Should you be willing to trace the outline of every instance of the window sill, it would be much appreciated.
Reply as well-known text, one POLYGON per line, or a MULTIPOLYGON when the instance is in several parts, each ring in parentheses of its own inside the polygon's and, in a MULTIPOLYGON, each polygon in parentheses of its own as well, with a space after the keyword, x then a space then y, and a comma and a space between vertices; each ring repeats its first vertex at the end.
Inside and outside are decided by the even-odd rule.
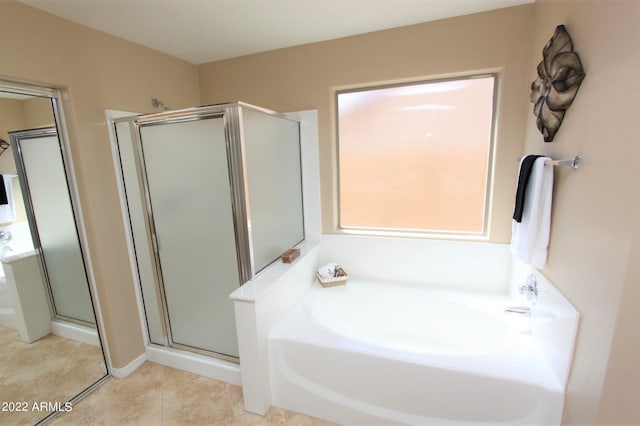
POLYGON ((463 241, 471 241, 486 242, 490 241, 489 235, 482 233, 463 233, 447 232, 411 231, 389 230, 358 228, 338 228, 331 233, 338 235, 370 236, 375 237, 401 238, 420 239, 446 240, 463 241))

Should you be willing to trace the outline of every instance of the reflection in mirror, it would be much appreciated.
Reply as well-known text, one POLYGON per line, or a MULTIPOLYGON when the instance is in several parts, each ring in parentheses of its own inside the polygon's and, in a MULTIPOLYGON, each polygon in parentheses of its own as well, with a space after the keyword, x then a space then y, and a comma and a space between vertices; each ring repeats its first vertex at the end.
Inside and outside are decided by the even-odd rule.
POLYGON ((23 404, 19 410, 0 410, 0 424, 34 424, 53 412, 64 410, 66 403, 104 377, 106 370, 89 290, 88 279, 63 158, 63 144, 56 123, 56 99, 45 95, 39 96, 13 89, 0 92, 0 139, 11 143, 11 148, 0 152, 0 317, 0 401, 23 404))

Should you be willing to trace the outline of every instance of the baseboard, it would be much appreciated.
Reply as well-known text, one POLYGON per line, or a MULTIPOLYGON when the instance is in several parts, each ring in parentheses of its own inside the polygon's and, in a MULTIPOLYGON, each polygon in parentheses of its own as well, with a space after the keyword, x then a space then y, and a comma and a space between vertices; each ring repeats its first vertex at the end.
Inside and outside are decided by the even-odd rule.
POLYGON ((65 338, 77 341, 97 347, 101 346, 96 329, 72 323, 53 320, 50 324, 50 330, 51 334, 65 338))
POLYGON ((150 361, 203 376, 211 378, 235 385, 241 385, 240 365, 231 362, 178 350, 171 348, 160 347, 151 345, 146 347, 146 359, 150 361))
POLYGON ((131 362, 125 366, 121 368, 111 367, 108 372, 114 377, 121 379, 126 377, 130 375, 134 371, 142 365, 147 359, 147 355, 143 353, 131 362))

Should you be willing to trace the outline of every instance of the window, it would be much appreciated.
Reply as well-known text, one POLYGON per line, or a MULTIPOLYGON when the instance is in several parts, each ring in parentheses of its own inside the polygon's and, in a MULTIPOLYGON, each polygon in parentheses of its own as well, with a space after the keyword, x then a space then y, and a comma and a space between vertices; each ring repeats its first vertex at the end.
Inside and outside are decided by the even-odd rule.
POLYGON ((341 91, 337 93, 339 175, 339 224, 341 228, 414 232, 435 232, 477 234, 484 233, 487 204, 496 82, 495 74, 461 78, 341 91))

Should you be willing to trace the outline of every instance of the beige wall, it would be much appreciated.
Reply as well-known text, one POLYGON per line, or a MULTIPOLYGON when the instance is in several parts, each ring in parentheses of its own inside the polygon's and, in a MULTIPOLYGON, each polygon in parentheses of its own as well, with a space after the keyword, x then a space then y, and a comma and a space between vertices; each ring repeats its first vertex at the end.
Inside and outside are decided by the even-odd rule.
POLYGON ((626 278, 614 338, 612 343, 606 377, 601 399, 598 420, 599 424, 617 424, 640 425, 640 369, 637 364, 640 357, 640 267, 640 214, 638 220, 634 236, 632 249, 630 253, 626 278))
POLYGON ((53 115, 51 101, 47 98, 33 98, 24 100, 24 111, 26 128, 33 128, 53 126, 55 125, 55 121, 53 115))
POLYGON ((68 99, 64 103, 74 165, 77 175, 84 220, 87 226, 89 244, 112 360, 115 367, 122 367, 143 353, 143 341, 123 229, 117 190, 104 114, 106 108, 145 112, 151 111, 150 99, 156 97, 175 108, 200 104, 197 70, 195 66, 160 53, 81 26, 10 0, 1 0, 0 8, 0 76, 38 82, 63 88, 68 99))
POLYGON ((515 189, 516 159, 522 155, 523 137, 527 105, 522 99, 527 97, 528 78, 532 29, 532 6, 528 5, 485 13, 383 31, 336 40, 295 47, 206 64, 199 67, 203 103, 211 103, 238 100, 255 104, 282 112, 318 108, 319 123, 321 182, 324 232, 333 232, 337 223, 335 134, 333 105, 334 89, 346 87, 461 74, 480 71, 499 70, 501 74, 500 103, 497 137, 497 149, 493 203, 493 216, 490 224, 492 241, 507 242, 510 238, 510 217, 513 212, 513 196, 515 189))
MULTIPOLYGON (((564 417, 566 424, 582 425, 595 423, 604 381, 607 376, 606 396, 601 421, 619 420, 627 425, 638 419, 639 391, 637 361, 640 357, 637 333, 626 321, 640 309, 640 300, 637 296, 638 271, 632 260, 628 267, 631 245, 635 244, 635 265, 638 260, 637 242, 633 232, 640 217, 640 198, 636 186, 640 176, 636 162, 640 155, 640 146, 637 142, 640 131, 640 89, 638 83, 640 64, 640 3, 636 0, 584 0, 578 1, 538 0, 536 4, 535 28, 532 63, 539 63, 543 46, 552 35, 557 24, 565 24, 584 65, 586 77, 553 143, 545 143, 535 126, 534 117, 530 112, 527 128, 526 153, 545 153, 562 159, 578 154, 584 158, 581 170, 557 169, 548 262, 544 272, 570 300, 582 315, 574 362, 569 384, 564 417), (616 329, 616 319, 618 324, 613 350, 613 361, 634 361, 625 366, 611 364, 607 370, 612 340, 616 329), (636 383, 629 383, 623 371, 632 366, 636 383), (623 309, 618 317, 620 300, 624 300, 623 309), (620 411, 632 409, 635 413, 620 411)), ((532 66, 529 75, 532 81, 535 76, 532 66)))
MULTIPOLYGON (((26 128, 24 112, 24 105, 23 100, 0 98, 0 138, 8 142, 9 142, 8 132, 26 128)), ((0 170, 4 173, 15 173, 15 166, 11 158, 11 162, 6 159, 10 157, 6 155, 6 154, 12 151, 9 147, 0 157, 0 170)))

